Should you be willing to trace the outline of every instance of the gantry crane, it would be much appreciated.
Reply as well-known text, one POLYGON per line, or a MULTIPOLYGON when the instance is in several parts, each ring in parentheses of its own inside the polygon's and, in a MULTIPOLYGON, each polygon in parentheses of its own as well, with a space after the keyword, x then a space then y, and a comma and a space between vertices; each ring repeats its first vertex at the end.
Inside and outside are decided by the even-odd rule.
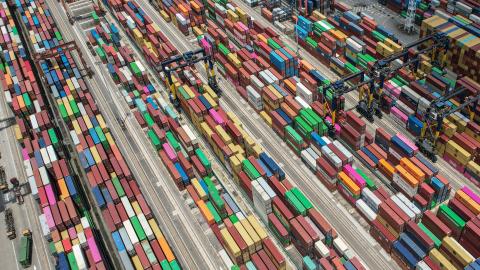
POLYGON ((473 120, 475 113, 475 109, 477 104, 480 99, 480 94, 469 96, 463 95, 463 93, 466 89, 462 87, 433 101, 432 101, 424 116, 423 125, 420 134, 416 140, 416 144, 419 148, 421 152, 434 162, 436 161, 436 142, 443 127, 443 120, 450 115, 467 107, 469 115, 469 119, 473 120), (462 103, 462 104, 457 107, 452 108, 444 103, 454 97, 459 97, 462 103))
POLYGON ((326 114, 329 109, 332 120, 331 127, 332 129, 336 121, 336 117, 339 97, 354 90, 360 89, 359 98, 359 103, 356 109, 372 123, 374 114, 381 116, 381 111, 377 108, 381 101, 383 87, 385 80, 389 79, 397 71, 401 68, 407 66, 413 66, 413 71, 416 72, 419 65, 419 55, 432 51, 432 59, 434 59, 434 64, 441 66, 445 60, 446 54, 444 54, 440 64, 436 60, 437 49, 446 51, 449 47, 449 41, 447 36, 443 33, 434 33, 405 46, 402 51, 374 62, 372 66, 366 70, 355 73, 334 82, 327 86, 323 86, 324 106, 326 114), (412 56, 409 50, 430 41, 434 42, 431 45, 419 50, 412 56), (333 96, 329 105, 326 99, 326 94, 329 89, 333 90, 333 96), (351 87, 347 85, 348 82, 359 77, 361 78, 360 82, 351 87), (391 63, 398 59, 403 59, 403 64, 392 67, 391 63), (365 93, 363 87, 368 84, 368 89, 365 93))
POLYGON ((168 87, 170 91, 170 100, 176 107, 180 106, 178 100, 174 83, 171 76, 171 72, 175 71, 180 70, 188 66, 192 66, 199 62, 203 61, 207 73, 208 79, 208 84, 212 89, 215 93, 219 94, 220 90, 217 83, 213 62, 211 54, 207 54, 204 48, 201 48, 194 51, 189 51, 181 55, 178 55, 171 58, 162 62, 161 65, 162 70, 166 76, 166 82, 168 87), (177 65, 171 69, 170 65, 175 62, 177 65))

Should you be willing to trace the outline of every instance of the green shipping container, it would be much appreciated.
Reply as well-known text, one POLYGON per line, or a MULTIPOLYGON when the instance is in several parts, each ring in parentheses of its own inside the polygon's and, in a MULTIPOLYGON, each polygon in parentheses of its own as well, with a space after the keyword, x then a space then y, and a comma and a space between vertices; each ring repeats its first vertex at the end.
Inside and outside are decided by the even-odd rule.
POLYGON ((238 217, 234 214, 233 214, 229 216, 230 221, 234 224, 238 222, 239 221, 238 217))
POLYGON ((160 262, 160 267, 161 265, 162 270, 169 270, 173 269, 171 268, 169 263, 166 259, 160 262))
POLYGON ((169 131, 167 131, 166 134, 166 138, 169 143, 171 146, 176 152, 180 151, 180 145, 173 134, 169 131))
POLYGON ((223 221, 222 220, 219 214, 215 208, 209 200, 206 204, 208 208, 212 214, 216 223, 219 224, 223 221))
POLYGON ((56 147, 58 146, 59 141, 54 129, 52 128, 48 129, 48 131, 49 137, 53 146, 56 147))
POLYGON ((95 50, 97 54, 102 61, 106 60, 106 55, 102 47, 97 47, 95 50))
POLYGON ((295 187, 291 189, 292 192, 302 204, 307 210, 313 208, 313 206, 312 204, 304 195, 297 187, 295 187))
POLYGON ((143 114, 143 118, 144 116, 145 121, 149 127, 152 127, 155 123, 154 121, 148 112, 147 112, 143 114))
POLYGON ((256 170, 252 163, 247 159, 244 159, 242 162, 242 168, 245 173, 249 176, 251 180, 255 180, 262 176, 260 174, 257 170, 256 170))
POLYGON ((218 49, 224 56, 228 56, 226 55, 230 54, 230 50, 224 45, 221 43, 219 43, 218 45, 218 49))
MULTIPOLYGON (((181 268, 176 259, 175 259, 171 261, 170 264, 170 268, 173 270, 181 270, 181 268)), ((162 268, 164 269, 163 266, 162 268)))
POLYGON ((68 114, 65 107, 63 103, 59 103, 61 104, 58 104, 58 108, 61 116, 64 121, 68 121, 68 114))
POLYGON ((133 74, 137 77, 141 77, 142 75, 142 74, 137 64, 135 63, 137 62, 131 62, 130 64, 130 68, 133 74))
POLYGON ((457 214, 449 207, 446 205, 441 205, 438 211, 446 216, 457 228, 462 229, 465 227, 466 222, 457 214))
POLYGON ((134 216, 130 218, 130 220, 138 238, 139 238, 140 241, 142 241, 146 239, 146 235, 142 227, 140 222, 139 221, 137 216, 134 216))
POLYGON ((310 125, 304 120, 300 116, 296 116, 298 117, 295 117, 295 125, 296 129, 303 137, 304 138, 310 138, 311 134, 313 131, 313 127, 310 125))
POLYGON ((293 139, 295 143, 300 144, 304 143, 303 142, 303 138, 289 125, 288 124, 285 128, 286 135, 288 135, 293 139))
POLYGON ((354 170, 365 180, 366 184, 367 187, 372 191, 377 189, 377 187, 373 181, 361 170, 358 168, 354 170))
POLYGON ((427 234, 427 236, 433 240, 434 244, 437 249, 440 248, 442 241, 426 227, 425 226, 424 224, 420 222, 418 225, 422 231, 426 234, 427 234))
POLYGON ((77 105, 77 104, 74 99, 70 100, 69 99, 69 103, 73 113, 75 117, 80 117, 81 115, 81 114, 77 105))
POLYGON ((112 182, 117 193, 119 197, 121 197, 125 196, 125 192, 122 186, 122 185, 119 180, 118 177, 116 177, 112 179, 112 182))
POLYGON ((158 137, 152 129, 148 130, 147 134, 152 143, 157 151, 161 149, 162 147, 161 143, 158 137))
POLYGON ((75 258, 73 252, 69 252, 67 255, 67 257, 70 267, 71 270, 77 270, 79 269, 75 258))
POLYGON ((291 190, 290 190, 285 193, 286 201, 294 208, 297 214, 301 214, 302 216, 306 216, 307 212, 307 210, 304 206, 298 199, 291 190))
POLYGON ((23 93, 25 94, 22 94, 22 98, 23 97, 26 108, 28 108, 30 111, 32 108, 32 102, 28 94, 27 93, 23 93))
POLYGON ((280 45, 271 38, 268 38, 267 41, 267 45, 269 45, 272 49, 277 50, 275 49, 280 49, 281 47, 280 45))
POLYGON ((55 36, 58 41, 59 41, 63 40, 63 38, 60 32, 59 31, 55 31, 55 36))

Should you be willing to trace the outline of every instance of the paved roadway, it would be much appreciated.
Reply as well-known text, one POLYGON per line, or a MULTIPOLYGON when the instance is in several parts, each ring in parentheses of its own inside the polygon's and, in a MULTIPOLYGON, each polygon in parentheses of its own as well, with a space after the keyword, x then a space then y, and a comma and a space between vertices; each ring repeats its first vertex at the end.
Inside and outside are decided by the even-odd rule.
MULTIPOLYGON (((353 218, 350 214, 319 181, 311 181, 317 178, 287 147, 280 137, 276 136, 271 128, 266 125, 249 105, 239 95, 232 86, 224 79, 218 83, 224 91, 220 102, 225 110, 229 110, 235 112, 243 124, 245 129, 276 159, 281 165, 290 179, 305 193, 325 216, 329 221, 346 240, 352 248, 366 263, 366 265, 373 269, 394 269, 395 264, 391 260, 381 249, 358 221, 353 218)), ((153 7, 149 5, 145 0, 140 1, 145 10, 161 28, 173 44, 181 51, 192 50, 195 46, 190 42, 185 42, 186 37, 180 34, 177 35, 175 31, 177 31, 173 25, 166 23, 160 18, 153 7)), ((206 77, 202 68, 197 69, 206 77)))
MULTIPOLYGON (((20 269, 21 267, 18 263, 18 253, 20 235, 22 230, 28 228, 32 231, 33 242, 32 257, 32 264, 30 269, 54 269, 53 257, 48 254, 48 244, 43 235, 38 218, 40 214, 37 203, 30 195, 24 196, 24 205, 19 205, 13 200, 12 191, 8 195, 4 193, 0 194, 0 213, 3 213, 5 208, 10 208, 12 210, 17 236, 14 240, 9 240, 6 236, 5 216, 2 214, 0 219, 0 260, 3 265, 2 269, 20 269)), ((24 184, 27 180, 19 145, 15 139, 13 127, 8 125, 8 121, 3 121, 14 116, 13 112, 8 107, 3 94, 4 89, 0 89, 1 94, 0 103, 0 113, 1 117, 0 130, 0 149, 1 154, 0 163, 5 169, 7 181, 10 189, 12 187, 8 180, 13 177, 17 177, 24 184)))
MULTIPOLYGON (((445 177, 450 180, 453 188, 457 189, 465 185, 478 193, 480 192, 480 188, 475 185, 469 180, 457 171, 441 158, 438 159, 437 164, 445 177)), ((391 134, 397 133, 401 133, 407 136, 414 141, 414 137, 402 126, 402 127, 393 120, 393 116, 389 115, 384 115, 383 119, 376 118, 373 124, 366 121, 368 129, 372 135, 377 127, 382 127, 391 134)), ((291 47, 296 48, 294 39, 283 34, 271 23, 263 17, 261 15, 259 10, 248 6, 247 4, 239 0, 234 0, 232 1, 244 10, 256 20, 260 22, 264 25, 270 25, 275 31, 281 35, 281 40, 291 47)), ((306 59, 325 76, 330 80, 334 81, 340 78, 337 74, 333 72, 326 66, 300 46, 299 48, 299 53, 302 58, 306 59)), ((354 108, 358 100, 358 95, 356 91, 347 94, 345 104, 346 109, 354 108)), ((410 38, 403 37, 409 42, 411 42, 410 38)))
POLYGON ((222 265, 220 258, 211 252, 215 246, 213 238, 205 235, 204 228, 195 221, 188 207, 176 187, 172 182, 171 177, 147 139, 143 131, 136 121, 129 117, 125 120, 126 130, 122 129, 116 119, 123 118, 130 110, 113 81, 107 73, 106 68, 101 66, 101 62, 93 58, 88 50, 82 31, 76 23, 73 28, 69 23, 63 10, 52 0, 48 0, 49 6, 56 21, 66 40, 75 40, 82 52, 88 66, 92 67, 95 74, 89 81, 91 90, 116 141, 119 148, 124 155, 143 191, 146 198, 154 213, 161 228, 183 267, 187 269, 211 269, 215 266, 222 265))

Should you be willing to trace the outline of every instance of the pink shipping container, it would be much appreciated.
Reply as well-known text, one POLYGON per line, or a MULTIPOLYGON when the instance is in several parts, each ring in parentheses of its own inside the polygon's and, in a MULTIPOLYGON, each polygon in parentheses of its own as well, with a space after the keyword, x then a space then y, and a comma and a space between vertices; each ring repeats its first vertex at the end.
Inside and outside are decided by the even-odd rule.
POLYGON ((343 172, 345 172, 359 187, 363 189, 366 185, 366 183, 364 179, 354 170, 350 164, 348 164, 343 167, 343 172))
POLYGON ((223 118, 222 118, 218 112, 213 109, 210 109, 209 112, 209 114, 217 124, 222 126, 223 127, 225 126, 225 122, 223 118))
POLYGON ((57 202, 51 185, 52 184, 48 184, 44 186, 46 195, 49 203, 49 205, 55 205, 57 202))
POLYGON ((164 143, 162 146, 165 151, 165 152, 168 157, 172 162, 176 162, 177 161, 177 157, 173 149, 168 143, 164 143))
POLYGON ((391 113, 402 122, 405 123, 407 122, 408 116, 406 115, 396 107, 392 107, 391 109, 391 113))
POLYGON ((43 212, 45 216, 47 224, 51 232, 52 231, 56 229, 55 225, 51 211, 50 207, 48 206, 47 206, 43 208, 43 212))
POLYGON ((99 251, 94 238, 93 237, 89 237, 87 240, 88 245, 90 249, 94 262, 97 263, 101 261, 102 261, 101 255, 99 251))

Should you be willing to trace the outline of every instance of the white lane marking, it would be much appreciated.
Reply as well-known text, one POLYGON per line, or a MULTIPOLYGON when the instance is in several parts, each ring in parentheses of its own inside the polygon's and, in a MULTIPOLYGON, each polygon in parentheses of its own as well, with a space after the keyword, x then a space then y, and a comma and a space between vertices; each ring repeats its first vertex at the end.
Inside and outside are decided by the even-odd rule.
POLYGON ((14 242, 12 241, 11 240, 11 244, 15 259, 15 263, 17 270, 18 270, 20 269, 17 262, 18 262, 18 258, 15 250, 14 242))

